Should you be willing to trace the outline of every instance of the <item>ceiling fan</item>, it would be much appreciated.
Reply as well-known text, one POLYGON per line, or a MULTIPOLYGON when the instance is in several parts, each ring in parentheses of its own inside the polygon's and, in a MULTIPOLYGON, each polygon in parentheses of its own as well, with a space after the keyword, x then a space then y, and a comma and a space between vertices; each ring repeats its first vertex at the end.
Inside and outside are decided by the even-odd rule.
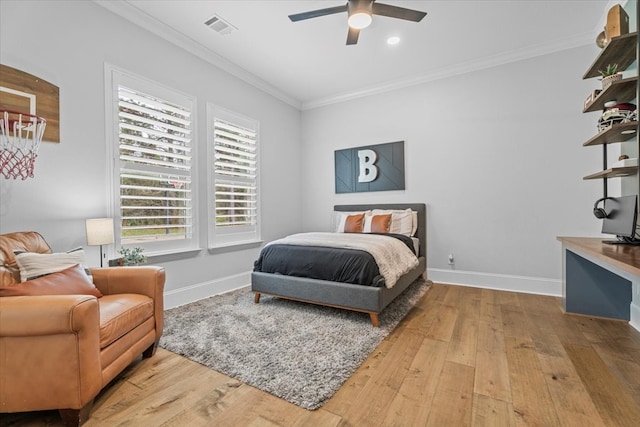
POLYGON ((377 3, 373 0, 348 0, 347 4, 343 5, 289 15, 290 20, 293 22, 344 12, 348 12, 348 23, 349 27, 346 44, 351 45, 356 44, 359 36, 360 30, 367 27, 372 21, 372 15, 378 15, 411 21, 415 22, 419 22, 426 16, 426 12, 419 11, 385 4, 377 3))

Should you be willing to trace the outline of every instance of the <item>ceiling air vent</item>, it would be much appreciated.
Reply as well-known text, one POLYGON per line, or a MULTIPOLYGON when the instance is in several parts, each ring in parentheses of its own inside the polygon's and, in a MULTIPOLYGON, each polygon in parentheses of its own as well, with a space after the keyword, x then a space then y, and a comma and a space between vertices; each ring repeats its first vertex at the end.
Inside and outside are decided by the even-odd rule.
POLYGON ((217 15, 215 15, 209 19, 205 23, 205 25, 222 35, 227 35, 238 29, 217 15))

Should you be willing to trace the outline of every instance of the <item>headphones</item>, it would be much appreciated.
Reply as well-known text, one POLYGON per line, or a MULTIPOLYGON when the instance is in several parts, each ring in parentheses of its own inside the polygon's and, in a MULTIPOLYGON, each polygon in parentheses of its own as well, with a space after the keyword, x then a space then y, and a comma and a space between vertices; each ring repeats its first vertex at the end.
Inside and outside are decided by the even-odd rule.
POLYGON ((605 197, 598 199, 594 204, 593 213, 595 217, 599 219, 603 219, 608 217, 609 213, 603 208, 598 207, 598 204, 603 201, 610 199, 614 199, 611 197, 605 197))

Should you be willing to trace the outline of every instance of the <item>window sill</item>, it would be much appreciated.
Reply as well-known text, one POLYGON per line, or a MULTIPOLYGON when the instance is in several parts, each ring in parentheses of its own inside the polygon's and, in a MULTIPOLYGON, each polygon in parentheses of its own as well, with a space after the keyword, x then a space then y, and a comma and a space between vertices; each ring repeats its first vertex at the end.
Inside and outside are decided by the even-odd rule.
POLYGON ((226 252, 236 250, 250 249, 251 248, 259 247, 265 242, 262 240, 251 240, 249 241, 233 242, 225 243, 209 247, 208 250, 211 253, 226 252))
POLYGON ((204 249, 200 248, 191 248, 189 249, 184 249, 163 251, 159 251, 147 254, 145 254, 147 258, 146 264, 151 264, 159 262, 169 261, 196 256, 200 252, 204 249))

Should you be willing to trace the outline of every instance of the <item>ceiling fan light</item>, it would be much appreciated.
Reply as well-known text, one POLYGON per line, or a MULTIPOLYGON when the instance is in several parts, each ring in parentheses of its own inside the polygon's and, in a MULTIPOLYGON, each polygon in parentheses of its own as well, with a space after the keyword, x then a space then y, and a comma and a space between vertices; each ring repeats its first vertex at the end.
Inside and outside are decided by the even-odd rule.
POLYGON ((348 25, 355 29, 362 29, 367 27, 371 24, 372 20, 371 14, 367 12, 355 12, 350 15, 348 19, 348 25))

